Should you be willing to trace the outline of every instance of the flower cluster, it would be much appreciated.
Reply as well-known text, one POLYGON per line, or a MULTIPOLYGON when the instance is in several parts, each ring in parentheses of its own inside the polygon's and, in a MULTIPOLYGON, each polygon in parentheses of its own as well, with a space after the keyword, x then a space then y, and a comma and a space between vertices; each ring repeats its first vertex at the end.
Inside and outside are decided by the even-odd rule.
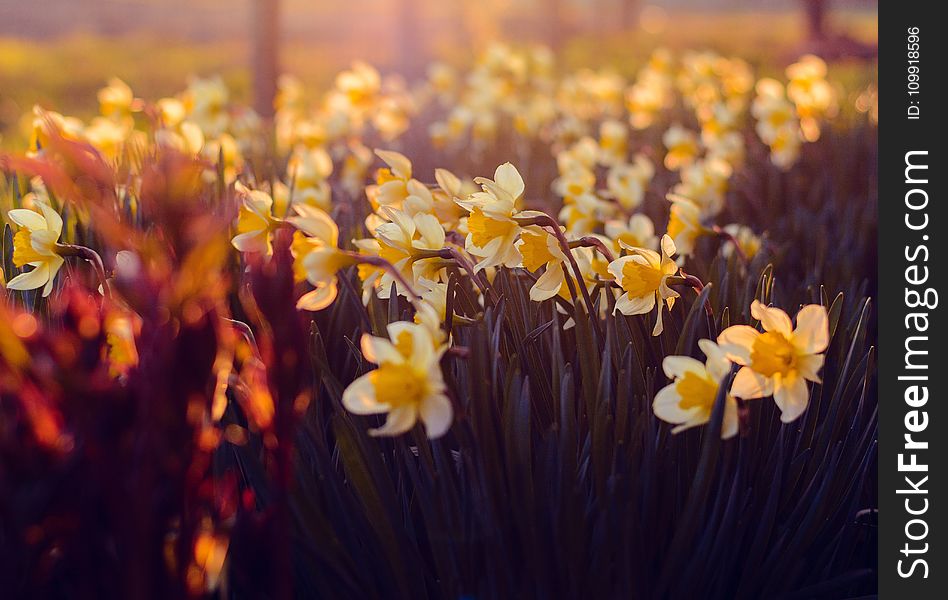
MULTIPOLYGON (((549 49, 491 46, 466 74, 440 62, 431 66, 424 84, 413 88, 360 62, 337 76, 331 89, 313 105, 307 103, 302 84, 289 76, 281 79, 274 126, 282 167, 275 177, 258 179, 247 157, 259 147, 261 122, 251 110, 234 102, 221 79, 195 79, 178 95, 148 103, 117 78, 99 92, 100 115, 88 123, 36 108, 30 156, 41 159, 58 140, 88 144, 125 182, 114 191, 133 211, 141 195, 145 156, 177 153, 202 160, 201 185, 217 185, 234 204, 232 245, 248 264, 273 259, 276 238, 287 235, 299 310, 317 312, 334 305, 341 286, 356 274, 363 303, 404 301, 413 307, 414 320, 391 323, 387 338, 365 335, 361 346, 365 359, 378 367, 349 386, 343 404, 355 414, 389 413, 380 435, 403 433, 420 419, 432 437, 444 434, 453 417, 439 363, 453 342, 449 332, 456 316, 446 314, 451 277, 462 277, 472 285, 482 307, 498 300, 492 283, 501 269, 531 280, 529 298, 567 316, 566 328, 581 318, 597 323, 617 316, 649 315, 652 336, 664 333, 664 316, 689 289, 701 290, 703 282, 683 271, 702 237, 718 238, 720 254, 746 262, 767 249, 761 237, 745 224, 715 225, 716 218, 727 210, 730 181, 745 166, 748 111, 774 163, 786 169, 795 164, 803 141, 817 139, 820 121, 835 114, 835 94, 821 60, 809 56, 787 69, 788 84, 755 77, 747 62, 705 51, 680 56, 658 49, 631 82, 610 70, 584 70, 558 78, 549 49), (497 166, 492 177, 469 177, 440 167, 426 179, 405 155, 392 149, 422 109, 442 114, 428 128, 435 146, 457 148, 472 141, 475 153, 512 131, 518 143, 537 139, 550 145, 556 178, 530 190, 522 172, 509 161, 497 166), (557 212, 541 201, 548 189, 562 201, 557 212), (669 186, 657 191, 658 174, 669 186)), ((755 304, 751 311, 767 331, 731 327, 715 343, 701 341, 708 362, 670 356, 663 366, 674 382, 655 398, 656 415, 684 427, 706 422, 730 362, 744 366, 726 399, 725 436, 735 433, 735 401, 773 395, 786 420, 798 417, 806 403, 806 381, 818 381, 819 353, 825 349, 825 311, 811 306, 802 311, 795 331, 784 313, 755 304)), ((68 215, 68 227, 38 177, 9 219, 16 228, 8 289, 54 291, 57 273, 71 255, 102 263, 92 249, 73 245, 75 225, 90 226, 90 217, 80 205, 68 215)), ((134 314, 113 318, 117 374, 134 362, 134 314)), ((101 294, 109 293, 108 273, 101 269, 101 294)))

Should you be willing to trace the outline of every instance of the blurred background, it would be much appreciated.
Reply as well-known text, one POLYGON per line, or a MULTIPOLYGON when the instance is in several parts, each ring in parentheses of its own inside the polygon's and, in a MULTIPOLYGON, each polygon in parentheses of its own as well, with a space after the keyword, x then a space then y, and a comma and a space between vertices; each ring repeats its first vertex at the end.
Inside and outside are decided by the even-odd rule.
POLYGON ((278 53, 279 71, 296 74, 309 89, 323 89, 337 72, 359 58, 386 71, 397 71, 410 77, 423 75, 424 65, 435 58, 460 65, 470 62, 476 49, 493 40, 552 45, 565 69, 611 65, 625 73, 633 73, 655 46, 703 48, 741 55, 764 72, 775 72, 804 52, 813 51, 844 66, 852 62, 871 65, 876 52, 877 0, 345 0, 17 0, 0 0, 0 145, 8 146, 18 138, 22 116, 35 104, 84 118, 96 111, 96 92, 112 75, 124 79, 141 97, 156 98, 182 90, 189 75, 222 74, 237 99, 249 101, 272 76, 265 72, 278 53))

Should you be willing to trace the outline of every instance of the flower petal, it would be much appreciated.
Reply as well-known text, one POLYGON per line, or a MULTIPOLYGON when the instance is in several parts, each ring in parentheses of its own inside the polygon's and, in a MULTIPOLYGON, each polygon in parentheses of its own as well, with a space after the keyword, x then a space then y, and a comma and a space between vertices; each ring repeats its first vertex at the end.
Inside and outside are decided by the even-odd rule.
POLYGON ((521 196, 524 191, 524 181, 516 168, 511 163, 507 162, 497 167, 494 176, 494 182, 515 199, 521 196))
POLYGON ((786 312, 776 307, 769 307, 764 305, 755 299, 751 306, 751 312, 753 317, 761 322, 765 330, 781 333, 789 339, 792 334, 792 324, 786 312))
POLYGON ((773 395, 773 379, 765 377, 755 372, 748 367, 743 367, 737 373, 732 383, 730 391, 731 395, 745 399, 755 399, 773 395))
POLYGON ((781 378, 775 383, 774 399, 781 412, 781 421, 785 423, 791 422, 798 418, 807 408, 809 397, 809 391, 805 379, 800 376, 790 376, 792 377, 781 378))
POLYGON ((8 217, 16 224, 20 226, 25 227, 30 231, 47 229, 47 224, 45 218, 35 211, 27 209, 13 209, 8 212, 8 217))
POLYGON ((685 356, 666 356, 663 361, 662 364, 665 375, 670 379, 676 379, 684 377, 686 372, 692 372, 704 377, 705 367, 701 362, 691 357, 685 356))
POLYGON ((700 411, 699 407, 686 409, 682 409, 680 405, 681 397, 676 388, 676 384, 672 383, 662 388, 656 395, 652 404, 653 411, 657 418, 669 423, 676 424, 684 423, 690 420, 700 411))
POLYGON ((760 334, 756 329, 746 325, 735 325, 729 327, 719 334, 717 342, 729 360, 741 365, 745 365, 750 363, 750 355, 755 341, 760 334))
POLYGON ((6 289, 17 290, 30 290, 39 288, 47 284, 49 280, 49 265, 46 263, 41 263, 30 271, 22 273, 10 280, 6 285, 6 289))
POLYGON ((435 439, 447 432, 451 425, 453 420, 453 408, 449 399, 444 394, 435 394, 424 399, 420 407, 420 417, 425 427, 426 432, 428 439, 435 439))
POLYGON ((829 342, 829 328, 827 311, 823 306, 812 304, 803 307, 797 314, 797 326, 793 333, 794 345, 800 350, 808 354, 816 354, 825 351, 829 342))
POLYGON ((408 431, 413 427, 417 419, 417 408, 413 405, 394 408, 389 412, 385 423, 382 427, 368 430, 371 436, 392 436, 399 435, 408 431))
POLYGON ((350 412, 357 415, 378 414, 386 412, 388 407, 377 402, 375 390, 371 380, 371 373, 367 373, 353 381, 345 390, 343 394, 342 401, 345 408, 350 412))
POLYGON ((331 305, 337 295, 337 286, 334 284, 320 286, 313 290, 305 294, 298 299, 296 306, 297 310, 319 311, 324 309, 331 305))

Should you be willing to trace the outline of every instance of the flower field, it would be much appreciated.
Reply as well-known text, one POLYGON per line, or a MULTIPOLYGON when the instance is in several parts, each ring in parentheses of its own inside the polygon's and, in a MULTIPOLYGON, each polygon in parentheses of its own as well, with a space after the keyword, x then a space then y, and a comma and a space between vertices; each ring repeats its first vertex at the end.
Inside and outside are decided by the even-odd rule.
POLYGON ((241 104, 220 77, 191 78, 180 94, 144 99, 118 77, 97 92, 98 116, 83 120, 36 106, 25 146, 1 155, 3 301, 0 305, 0 586, 24 597, 443 598, 844 598, 875 591, 876 429, 875 355, 877 102, 874 87, 834 80, 824 60, 810 54, 766 75, 742 57, 701 50, 654 50, 631 76, 607 67, 564 69, 547 47, 494 44, 464 67, 434 61, 416 82, 356 61, 318 95, 284 75, 271 119, 241 104))

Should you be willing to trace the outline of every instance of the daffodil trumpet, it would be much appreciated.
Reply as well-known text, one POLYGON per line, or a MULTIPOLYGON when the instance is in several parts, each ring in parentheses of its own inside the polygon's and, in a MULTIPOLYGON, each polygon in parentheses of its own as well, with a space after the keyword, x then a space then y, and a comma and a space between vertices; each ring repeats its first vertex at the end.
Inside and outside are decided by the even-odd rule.
POLYGON ((57 253, 62 257, 67 257, 71 256, 83 259, 91 264, 101 285, 103 295, 107 298, 111 298, 111 292, 103 262, 99 254, 90 248, 81 245, 63 244, 56 244, 57 253))

